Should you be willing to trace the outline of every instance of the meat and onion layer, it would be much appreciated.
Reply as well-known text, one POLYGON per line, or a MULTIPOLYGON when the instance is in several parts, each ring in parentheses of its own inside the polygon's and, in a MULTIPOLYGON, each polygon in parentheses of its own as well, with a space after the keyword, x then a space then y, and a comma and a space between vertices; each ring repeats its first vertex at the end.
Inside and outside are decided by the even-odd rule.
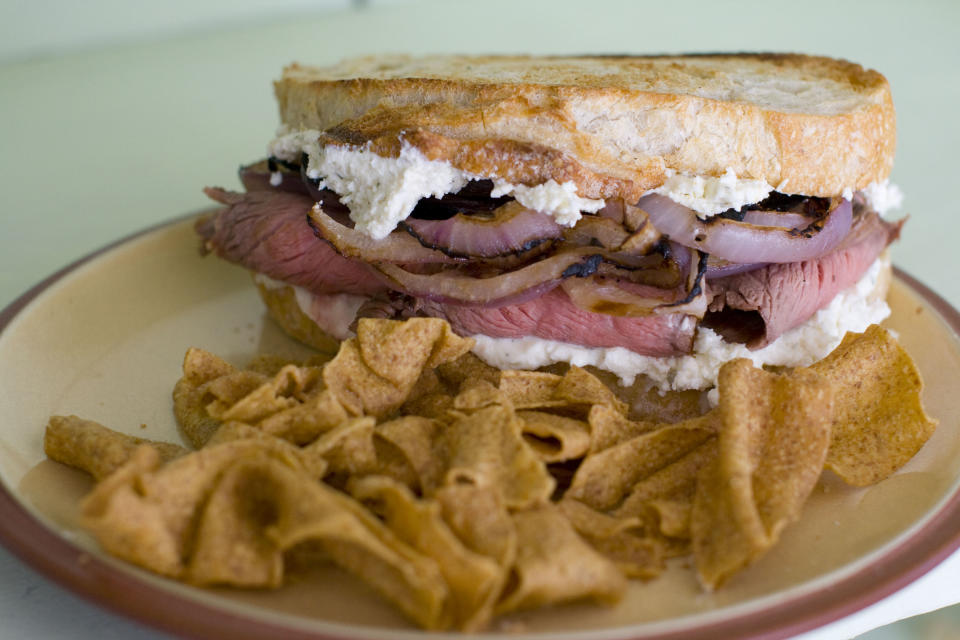
POLYGON ((348 208, 337 195, 302 177, 296 167, 264 163, 240 169, 246 194, 209 189, 207 194, 226 206, 196 226, 206 249, 257 272, 320 296, 343 293, 368 297, 356 316, 403 317, 426 315, 446 318, 458 333, 503 338, 533 337, 591 347, 622 347, 641 355, 663 358, 690 353, 699 323, 730 341, 761 349, 826 306, 841 291, 854 285, 900 231, 900 223, 887 223, 858 197, 829 199, 772 194, 764 201, 706 219, 662 195, 651 194, 632 205, 612 199, 597 214, 585 214, 574 227, 561 227, 550 215, 524 207, 511 198, 491 198, 492 183, 476 180, 458 194, 420 200, 412 215, 383 240, 375 241, 352 228, 348 208))

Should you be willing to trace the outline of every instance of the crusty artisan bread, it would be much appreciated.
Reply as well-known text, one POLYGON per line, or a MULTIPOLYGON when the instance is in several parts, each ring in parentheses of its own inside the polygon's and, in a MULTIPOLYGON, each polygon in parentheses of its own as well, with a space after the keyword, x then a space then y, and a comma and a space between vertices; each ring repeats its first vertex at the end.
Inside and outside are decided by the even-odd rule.
POLYGON ((323 331, 299 306, 294 288, 290 286, 274 287, 268 287, 258 282, 256 286, 271 318, 290 336, 303 343, 323 352, 334 353, 339 349, 340 341, 323 331))
POLYGON ((550 179, 576 182, 580 196, 636 198, 663 183, 667 169, 694 175, 723 175, 730 167, 740 178, 762 179, 782 192, 830 197, 887 178, 893 161, 895 133, 894 112, 888 83, 881 74, 846 61, 798 55, 741 54, 664 57, 547 57, 496 56, 370 57, 348 61, 333 67, 288 66, 275 86, 282 122, 289 127, 323 130, 329 143, 366 144, 382 155, 397 155, 401 137, 431 159, 440 159, 476 174, 500 177, 516 184, 537 184, 550 179))

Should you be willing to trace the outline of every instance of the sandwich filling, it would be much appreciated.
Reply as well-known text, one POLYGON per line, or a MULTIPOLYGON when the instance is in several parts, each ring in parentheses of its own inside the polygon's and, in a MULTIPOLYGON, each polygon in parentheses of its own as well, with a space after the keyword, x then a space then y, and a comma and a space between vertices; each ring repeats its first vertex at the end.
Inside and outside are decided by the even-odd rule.
MULTIPOLYGON (((430 160, 414 147, 404 143, 397 158, 385 158, 368 149, 337 145, 321 145, 318 141, 323 133, 315 130, 290 131, 281 127, 280 134, 268 147, 271 157, 291 163, 302 160, 303 175, 319 189, 328 189, 337 194, 341 202, 350 206, 350 217, 356 230, 378 240, 383 239, 413 213, 418 202, 425 198, 438 198, 461 191, 470 182, 485 178, 459 169, 446 162, 430 160)), ((578 197, 573 182, 558 183, 553 180, 534 186, 516 185, 501 179, 494 179, 490 197, 512 197, 523 206, 552 216, 560 225, 573 226, 584 212, 595 213, 605 205, 603 200, 578 197)))
POLYGON ((574 184, 515 185, 501 179, 470 175, 444 162, 429 160, 413 147, 403 146, 397 158, 384 158, 363 147, 320 146, 317 132, 285 133, 271 144, 271 159, 240 170, 246 194, 208 188, 207 194, 226 206, 197 225, 207 249, 262 275, 265 284, 283 283, 297 288, 299 305, 327 333, 342 340, 360 317, 444 317, 458 334, 478 337, 476 353, 495 366, 539 366, 560 360, 606 368, 627 382, 643 372, 662 388, 705 388, 712 384, 720 363, 744 355, 759 363, 798 365, 825 356, 847 330, 858 331, 886 314, 885 304, 865 302, 880 269, 878 258, 899 233, 901 224, 884 221, 873 204, 894 205, 899 192, 885 183, 833 198, 783 194, 762 181, 739 178, 731 172, 713 177, 669 176, 666 182, 634 203, 580 197, 574 184))

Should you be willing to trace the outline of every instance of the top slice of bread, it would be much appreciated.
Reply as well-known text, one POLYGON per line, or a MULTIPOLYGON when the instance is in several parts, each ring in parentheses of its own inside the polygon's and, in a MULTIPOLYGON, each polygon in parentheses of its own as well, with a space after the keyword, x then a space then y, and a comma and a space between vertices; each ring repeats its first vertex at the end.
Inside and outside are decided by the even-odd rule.
POLYGON ((829 197, 885 179, 891 170, 895 144, 895 116, 888 83, 881 74, 842 60, 787 54, 735 54, 719 55, 590 57, 456 56, 359 58, 329 67, 288 66, 275 86, 282 122, 292 128, 323 130, 327 143, 369 146, 382 155, 399 154, 401 140, 421 150, 429 159, 444 160, 465 171, 533 186, 551 179, 575 182, 582 197, 635 197, 662 184, 670 170, 685 174, 721 176, 730 168, 739 178, 763 180, 783 192, 829 197))

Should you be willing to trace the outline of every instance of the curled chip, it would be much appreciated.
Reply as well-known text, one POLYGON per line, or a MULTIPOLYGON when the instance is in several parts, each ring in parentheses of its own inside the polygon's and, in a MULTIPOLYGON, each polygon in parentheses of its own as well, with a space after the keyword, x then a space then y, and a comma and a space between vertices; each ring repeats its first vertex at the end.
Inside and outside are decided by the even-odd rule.
POLYGON ((468 351, 454 360, 437 365, 436 371, 439 377, 453 388, 459 388, 465 381, 484 381, 496 386, 500 385, 501 370, 487 364, 473 353, 468 351))
POLYGON ((447 612, 449 590, 436 561, 412 548, 358 502, 350 497, 321 483, 304 481, 304 476, 280 468, 276 480, 282 490, 283 507, 271 528, 271 537, 279 548, 286 550, 305 544, 319 544, 333 562, 361 578, 418 624, 428 629, 445 629, 450 622, 447 612))
POLYGON ((714 436, 716 432, 712 413, 674 425, 667 425, 602 450, 585 458, 576 473, 566 496, 580 501, 602 512, 617 507, 633 486, 686 455, 714 436))
POLYGON ((186 581, 196 584, 226 584, 236 586, 279 586, 282 582, 284 569, 282 551, 269 536, 269 528, 274 524, 277 510, 288 507, 279 495, 277 476, 283 473, 275 462, 266 457, 255 456, 242 458, 225 469, 203 504, 189 505, 198 515, 197 531, 183 577, 186 581))
MULTIPOLYGON (((405 416, 377 425, 375 433, 376 439, 375 444, 378 448, 378 456, 382 461, 388 458, 386 451, 391 449, 400 455, 413 477, 409 485, 423 495, 429 496, 440 484, 446 458, 439 436, 441 425, 435 420, 418 416, 405 416)), ((402 471, 393 476, 398 477, 402 471)))
MULTIPOLYGON (((274 414, 300 404, 320 390, 316 387, 320 381, 321 369, 314 367, 301 367, 291 364, 283 367, 268 381, 231 403, 215 402, 208 405, 207 411, 213 418, 223 421, 235 421, 255 424, 274 414)), ((216 385, 219 380, 210 384, 216 385)))
POLYGON ((802 371, 782 376, 754 368, 748 360, 733 360, 723 366, 718 376, 720 427, 716 457, 705 466, 699 475, 690 523, 696 567, 702 584, 709 589, 715 588, 734 573, 756 560, 774 544, 785 526, 795 520, 820 475, 829 445, 833 398, 831 386, 817 375, 802 371))
POLYGON ((419 318, 405 322, 361 320, 356 338, 346 341, 335 358, 324 366, 284 364, 274 359, 262 359, 253 363, 254 369, 239 370, 213 355, 198 349, 188 351, 184 364, 184 374, 174 390, 175 415, 188 439, 197 447, 203 446, 224 421, 233 421, 256 425, 266 432, 298 444, 307 444, 351 417, 366 415, 381 418, 397 409, 413 396, 426 397, 438 389, 439 380, 431 368, 461 357, 473 343, 453 334, 446 323, 437 319, 419 318), (276 370, 271 379, 261 372, 276 370))
POLYGON ((584 599, 589 599, 602 604, 612 604, 621 598, 626 587, 626 579, 616 565, 595 550, 582 539, 560 509, 551 503, 545 503, 533 508, 516 512, 513 517, 517 533, 517 556, 508 585, 497 607, 499 613, 542 606, 547 604, 584 599))
POLYGON ((638 517, 615 517, 592 509, 586 505, 575 500, 568 499, 559 501, 558 506, 579 534, 606 557, 614 562, 626 576, 647 579, 654 578, 662 572, 665 566, 666 545, 658 538, 650 535, 644 522, 638 517))
POLYGON ((506 571, 493 558, 477 553, 466 546, 454 534, 442 518, 440 505, 436 502, 419 500, 403 485, 383 476, 368 476, 350 484, 350 493, 362 502, 375 501, 387 527, 406 543, 421 553, 435 560, 448 587, 450 595, 445 612, 452 621, 452 625, 467 632, 484 627, 492 616, 494 603, 506 578, 506 571))
POLYGON ((324 389, 300 403, 266 417, 257 425, 262 431, 301 445, 308 444, 323 434, 343 423, 352 417, 330 390, 324 389))
POLYGON ((324 472, 338 474, 345 476, 372 473, 379 468, 374 439, 375 421, 367 416, 348 420, 327 432, 302 449, 303 454, 312 460, 325 461, 324 472))
POLYGON ((886 478, 913 457, 934 432, 938 423, 926 415, 921 400, 923 384, 915 363, 890 334, 878 325, 872 325, 864 334, 848 334, 838 348, 823 360, 811 366, 810 370, 828 379, 834 387, 835 409, 830 447, 825 465, 849 483, 858 486, 866 486, 886 478))
POLYGON ((522 424, 509 406, 492 405, 473 412, 461 415, 443 431, 443 438, 449 461, 445 476, 445 483, 467 483, 479 486, 497 486, 509 508, 523 508, 547 501, 554 490, 555 481, 548 472, 546 466, 522 437, 521 432, 522 424))
MULTIPOLYGON (((236 369, 224 360, 202 349, 190 348, 186 353, 182 364, 183 376, 176 384, 173 391, 174 414, 184 436, 195 447, 202 447, 217 429, 221 423, 206 412, 206 407, 212 399, 206 388, 209 382, 232 373, 236 369)), ((260 381, 267 379, 261 375, 260 381)), ((250 384, 249 389, 256 388, 250 384)))
POLYGON ((635 484, 620 506, 614 513, 621 517, 637 516, 642 518, 662 535, 672 538, 685 540, 690 538, 690 518, 700 470, 715 458, 717 449, 717 438, 710 438, 683 456, 635 484))
POLYGON ((550 463, 581 458, 589 449, 591 440, 589 425, 583 421, 540 411, 521 411, 516 413, 522 422, 523 437, 543 461, 550 463))
POLYGON ((575 407, 582 407, 581 411, 586 414, 591 406, 600 405, 609 407, 624 415, 627 413, 627 407, 625 403, 618 399, 611 389, 605 385, 595 376, 580 367, 572 366, 563 376, 554 391, 555 398, 575 407))
POLYGON ((460 357, 473 346, 473 341, 454 334, 446 322, 432 318, 412 318, 405 322, 390 320, 373 321, 366 318, 360 320, 356 337, 344 342, 336 356, 323 370, 323 380, 343 406, 354 415, 368 415, 381 418, 398 409, 406 400, 424 368, 433 367, 460 357))
POLYGON ((451 484, 443 487, 437 491, 434 497, 441 508, 444 520, 468 548, 494 559, 503 568, 511 566, 516 556, 516 529, 498 489, 494 487, 482 487, 466 484, 451 484))
POLYGON ((518 409, 537 409, 564 405, 565 401, 554 398, 554 393, 562 380, 561 376, 550 373, 530 371, 503 371, 500 376, 499 389, 510 402, 518 409))
POLYGON ((585 417, 592 406, 600 405, 607 406, 621 414, 626 415, 628 406, 616 397, 614 393, 595 376, 581 368, 573 366, 562 376, 550 373, 525 371, 501 371, 499 389, 517 409, 562 409, 567 413, 585 417))
POLYGON ((660 535, 680 541, 690 540, 690 525, 692 510, 692 496, 681 495, 673 498, 658 498, 646 501, 643 506, 646 511, 644 515, 646 520, 652 523, 650 526, 655 528, 660 535))
POLYGON ((507 395, 502 391, 488 382, 481 380, 479 381, 467 381, 462 384, 459 392, 451 403, 451 407, 459 411, 473 411, 496 405, 501 405, 507 407, 514 407, 507 395))
POLYGON ((51 416, 44 437, 44 451, 50 459, 84 470, 98 480, 105 478, 127 462, 137 447, 146 444, 153 447, 162 461, 168 461, 185 454, 188 450, 176 444, 152 441, 127 435, 111 430, 96 422, 83 419, 72 416, 51 416))
POLYGON ((292 468, 302 469, 299 450, 279 439, 252 439, 232 441, 185 455, 164 465, 157 450, 147 445, 138 446, 127 462, 95 487, 81 505, 83 524, 109 552, 165 575, 184 578, 195 543, 193 537, 197 506, 204 503, 219 481, 225 469, 245 459, 268 457, 292 468))
POLYGON ((647 422, 638 422, 629 420, 620 412, 606 405, 594 405, 586 418, 590 428, 590 452, 595 453, 629 439, 656 429, 658 425, 647 422))

